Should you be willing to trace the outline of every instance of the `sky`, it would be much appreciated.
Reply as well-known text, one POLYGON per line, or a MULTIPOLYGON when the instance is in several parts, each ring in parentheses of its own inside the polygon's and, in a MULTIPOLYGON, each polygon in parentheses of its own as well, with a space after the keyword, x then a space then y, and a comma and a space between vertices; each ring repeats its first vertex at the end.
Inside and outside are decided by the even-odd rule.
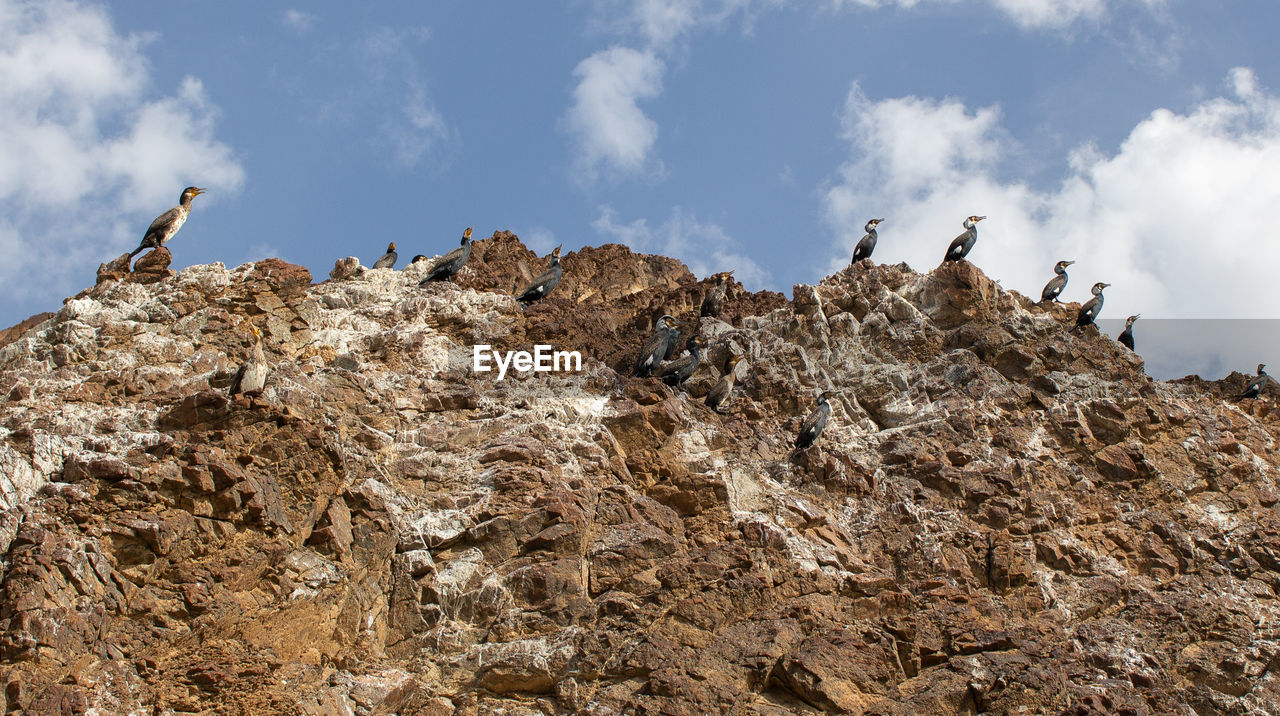
MULTIPOLYGON (((271 2, 178 3, 0 0, 0 325, 11 325, 92 285, 97 265, 135 247, 149 224, 190 184, 208 188, 173 243, 174 268, 217 261, 231 266, 272 256, 305 265, 322 280, 338 258, 355 254, 368 266, 395 240, 403 257, 449 251, 467 225, 479 236, 510 229, 537 251, 616 242, 682 259, 699 277, 730 268, 749 289, 790 290, 846 266, 866 219, 884 217, 874 260, 932 270, 969 214, 987 215, 969 259, 1006 287, 1037 296, 1058 259, 1075 259, 1064 299, 1082 301, 1095 281, 1109 282, 1103 317, 1171 322, 1232 318, 1255 334, 1280 316, 1271 289, 1280 251, 1280 56, 1270 35, 1280 23, 1280 3, 1236 0, 576 0, 565 3, 271 2)), ((1248 355, 1187 357, 1162 370, 1247 371, 1279 346, 1250 346, 1248 355)), ((1192 339, 1191 328, 1157 332, 1192 339)))

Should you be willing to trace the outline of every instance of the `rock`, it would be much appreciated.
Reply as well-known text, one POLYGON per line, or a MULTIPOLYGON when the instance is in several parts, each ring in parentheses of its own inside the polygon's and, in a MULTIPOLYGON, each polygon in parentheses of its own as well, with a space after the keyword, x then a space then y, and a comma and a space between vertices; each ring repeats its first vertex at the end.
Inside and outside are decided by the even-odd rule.
POLYGON ((1276 411, 1222 402, 1248 379, 1151 381, 1114 340, 1062 330, 1079 306, 1037 306, 962 261, 921 275, 905 265, 860 264, 794 290, 794 300, 733 284, 718 319, 696 316, 708 284, 676 260, 609 244, 566 254, 564 283, 548 299, 521 311, 510 293, 546 264, 508 232, 495 232, 453 280, 419 289, 422 267, 367 273, 353 257, 337 262, 331 282, 278 259, 168 271, 166 251, 145 255, 133 274, 122 259, 103 265, 100 284, 0 336, 0 646, 9 712, 459 713, 1255 713, 1277 702, 1274 597, 1280 582, 1276 411), (682 392, 628 376, 638 348, 664 312, 712 340, 708 358, 682 392), (544 343, 582 352, 581 371, 494 376, 471 371, 471 347, 481 342, 506 352, 544 343), (273 377, 256 400, 229 400, 226 387, 248 348, 245 325, 260 328, 273 377), (813 449, 788 459, 799 423, 825 388, 842 395, 813 449), (733 402, 722 416, 700 402, 732 353, 744 356, 733 402))

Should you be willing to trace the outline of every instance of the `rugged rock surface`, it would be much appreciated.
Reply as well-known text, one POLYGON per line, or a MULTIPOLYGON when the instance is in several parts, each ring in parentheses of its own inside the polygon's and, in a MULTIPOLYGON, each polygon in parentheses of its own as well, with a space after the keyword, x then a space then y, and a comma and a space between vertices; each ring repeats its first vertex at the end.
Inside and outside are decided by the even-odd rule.
POLYGON ((714 348, 684 395, 625 373, 656 317, 666 312, 693 323, 704 288, 680 263, 610 245, 566 255, 564 284, 548 299, 522 312, 509 293, 544 264, 506 233, 479 242, 456 282, 417 288, 426 263, 395 272, 338 264, 340 279, 313 285, 307 270, 272 259, 227 270, 218 264, 132 277, 105 269, 99 284, 0 344, 0 648, 4 706, 32 713, 690 713, 1279 713, 1280 605, 1277 420, 1270 401, 1225 402, 1246 380, 1152 382, 1139 359, 1095 331, 1069 332, 1074 306, 1039 308, 963 262, 920 276, 904 266, 858 266, 784 296, 731 289, 723 318, 700 323, 714 348), (546 343, 585 354, 581 373, 473 374, 471 345, 511 349, 546 343), (246 321, 262 329, 273 369, 261 398, 228 400, 225 387, 251 347, 246 321), (788 461, 795 432, 819 389, 842 391, 818 445, 788 461), (744 354, 738 391, 723 417, 700 404, 729 352, 744 354))

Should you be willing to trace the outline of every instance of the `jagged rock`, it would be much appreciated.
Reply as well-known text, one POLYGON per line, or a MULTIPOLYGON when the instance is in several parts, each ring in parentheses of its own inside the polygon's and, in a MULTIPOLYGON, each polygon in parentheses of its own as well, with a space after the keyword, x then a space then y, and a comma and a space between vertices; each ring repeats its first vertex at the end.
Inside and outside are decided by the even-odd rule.
POLYGON ((495 232, 453 280, 419 289, 422 268, 365 273, 355 258, 340 260, 326 283, 279 259, 167 271, 167 252, 148 254, 135 274, 119 259, 102 267, 99 284, 0 337, 0 646, 4 707, 12 712, 537 713, 1268 713, 1279 699, 1276 598, 1280 583, 1276 415, 1268 400, 1224 403, 1248 379, 1149 381, 1138 358, 1096 332, 1068 332, 1076 306, 1042 306, 1004 289, 966 261, 918 274, 905 265, 858 264, 784 296, 732 286, 719 319, 696 316, 706 286, 677 261, 612 245, 567 253, 562 287, 524 312, 510 294, 546 263, 507 232, 495 232), (681 393, 628 375, 637 350, 664 312, 711 340, 706 360, 681 393), (580 373, 473 373, 472 345, 507 351, 544 343, 583 354, 580 373), (262 331, 273 378, 254 401, 226 396, 234 371, 251 349, 246 323, 262 331), (790 457, 799 423, 825 389, 838 391, 828 428, 810 451, 790 457), (733 400, 720 416, 700 402, 731 354, 744 355, 733 400))

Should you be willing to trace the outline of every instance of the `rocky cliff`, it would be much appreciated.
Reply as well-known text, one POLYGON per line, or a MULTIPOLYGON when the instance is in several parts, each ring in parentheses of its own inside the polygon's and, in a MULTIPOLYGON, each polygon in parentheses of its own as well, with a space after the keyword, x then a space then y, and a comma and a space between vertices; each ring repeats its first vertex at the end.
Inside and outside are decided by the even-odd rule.
POLYGON ((0 342, 0 680, 5 707, 32 713, 549 714, 1280 713, 1280 535, 1276 414, 1270 400, 1225 402, 1246 380, 1152 382, 1138 358, 1094 330, 1069 332, 1073 306, 1041 308, 962 262, 919 275, 905 266, 857 266, 784 296, 731 289, 722 318, 700 322, 712 354, 683 393, 626 373, 656 317, 669 312, 695 326, 703 283, 678 262, 609 245, 566 255, 564 283, 551 298, 522 312, 509 292, 544 263, 505 232, 480 242, 457 281, 418 288, 424 263, 399 271, 337 267, 339 278, 314 284, 307 270, 272 259, 229 269, 217 264, 170 272, 162 255, 133 275, 106 264, 97 285, 0 342), (581 373, 473 374, 472 344, 508 350, 544 343, 585 355, 581 373), (273 368, 262 396, 226 398, 226 387, 255 340, 247 325, 259 327, 273 368), (839 390, 829 426, 814 448, 789 459, 796 429, 821 389, 839 390), (744 355, 738 389, 723 416, 700 403, 730 352, 744 355))

